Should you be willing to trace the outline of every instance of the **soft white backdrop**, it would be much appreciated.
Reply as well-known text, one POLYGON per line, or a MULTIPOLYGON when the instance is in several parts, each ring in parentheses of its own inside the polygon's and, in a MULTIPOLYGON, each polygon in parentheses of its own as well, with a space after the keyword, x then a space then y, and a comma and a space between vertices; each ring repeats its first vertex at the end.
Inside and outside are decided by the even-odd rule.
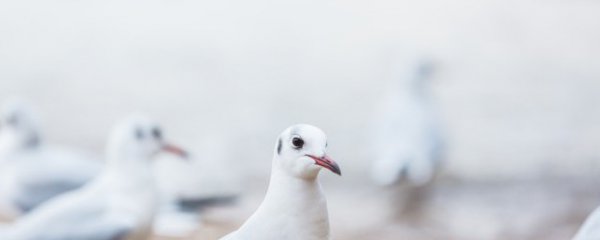
POLYGON ((358 174, 369 162, 365 136, 370 111, 386 84, 385 54, 395 47, 431 55, 438 61, 438 70, 433 91, 445 119, 449 145, 449 168, 455 175, 484 178, 542 175, 596 174, 598 170, 600 138, 600 65, 600 4, 589 1, 452 1, 403 1, 283 1, 227 1, 7 1, 0 3, 0 96, 17 95, 30 99, 43 114, 47 136, 57 141, 101 150, 107 130, 116 119, 131 111, 147 112, 163 121, 172 137, 192 147, 208 139, 224 144, 231 161, 261 174, 266 172, 274 138, 285 126, 298 122, 308 122, 321 126, 330 134, 334 155, 343 160, 345 172, 358 174))

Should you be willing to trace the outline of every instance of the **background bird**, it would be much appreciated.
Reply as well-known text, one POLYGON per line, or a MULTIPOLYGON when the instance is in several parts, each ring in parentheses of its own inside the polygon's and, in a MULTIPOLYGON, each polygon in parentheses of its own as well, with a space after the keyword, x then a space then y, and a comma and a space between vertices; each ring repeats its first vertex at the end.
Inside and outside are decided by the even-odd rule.
POLYGON ((4 104, 0 116, 0 203, 3 213, 9 215, 18 215, 30 211, 42 203, 58 195, 78 188, 96 176, 102 167, 102 163, 90 155, 73 149, 48 145, 44 140, 37 119, 26 103, 17 99, 11 99, 4 104))
POLYGON ((392 187, 387 189, 384 196, 391 210, 388 214, 394 219, 417 224, 423 221, 425 216, 424 211, 432 192, 434 186, 433 181, 440 168, 443 144, 439 117, 434 104, 430 95, 430 81, 435 70, 435 66, 430 59, 409 53, 400 54, 396 52, 391 56, 389 68, 391 83, 384 96, 374 122, 373 149, 375 158, 371 170, 371 176, 375 183, 381 186, 392 187))
POLYGON ((289 127, 279 137, 276 144, 272 165, 272 171, 268 189, 264 200, 254 214, 236 231, 226 236, 222 240, 262 239, 266 240, 285 239, 319 240, 330 239, 328 210, 326 200, 317 178, 319 172, 323 167, 341 176, 340 167, 326 155, 327 141, 326 135, 320 129, 310 125, 301 124, 289 127))
POLYGON ((373 140, 374 151, 376 155, 372 168, 372 177, 378 185, 389 185, 399 182, 403 179, 412 184, 417 186, 425 184, 431 181, 439 166, 442 149, 442 139, 439 120, 433 103, 429 95, 429 81, 434 70, 434 64, 429 59, 420 59, 404 61, 393 61, 391 66, 393 82, 390 87, 388 93, 384 95, 383 102, 375 120, 375 134, 373 140))
POLYGON ((167 151, 185 157, 186 153, 181 149, 167 143, 163 138, 161 129, 154 121, 142 116, 133 116, 121 122, 113 131, 108 142, 106 168, 98 177, 81 189, 65 194, 46 203, 31 213, 20 219, 11 226, 0 233, 0 238, 25 240, 44 239, 146 239, 150 233, 158 199, 157 189, 150 161, 161 151, 167 151))

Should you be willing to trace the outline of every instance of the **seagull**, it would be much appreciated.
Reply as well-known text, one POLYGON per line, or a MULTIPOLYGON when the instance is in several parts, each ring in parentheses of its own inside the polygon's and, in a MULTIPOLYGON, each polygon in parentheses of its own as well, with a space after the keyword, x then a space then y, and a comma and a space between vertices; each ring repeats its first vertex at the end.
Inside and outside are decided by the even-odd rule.
POLYGON ((374 141, 375 160, 372 166, 371 176, 375 183, 384 186, 388 186, 399 182, 403 179, 415 186, 421 186, 431 181, 439 164, 441 153, 442 141, 438 119, 433 105, 427 93, 427 83, 433 70, 433 64, 427 60, 420 60, 399 69, 393 74, 394 82, 380 109, 380 118, 376 119, 374 141))
POLYGON ((600 239, 600 207, 598 207, 585 221, 583 225, 578 231, 573 240, 595 240, 600 239))
POLYGON ((186 154, 182 149, 164 142, 161 129, 155 122, 143 116, 136 115, 128 118, 115 127, 108 142, 106 167, 100 175, 84 187, 62 195, 49 201, 8 227, 4 227, 0 234, 0 239, 17 240, 60 239, 88 239, 92 240, 135 239, 145 239, 149 236, 158 198, 157 188, 155 183, 151 163, 155 155, 162 151, 170 152, 184 158, 186 154))
POLYGON ((0 113, 0 203, 3 213, 10 215, 19 215, 28 212, 44 202, 56 196, 80 187, 95 177, 100 171, 103 165, 100 161, 96 161, 92 156, 74 150, 57 147, 49 146, 44 142, 35 116, 25 103, 17 99, 11 99, 4 104, 0 113))
POLYGON ((243 240, 247 239, 278 240, 282 239, 293 240, 319 240, 330 239, 328 213, 326 201, 317 178, 319 171, 324 168, 329 170, 336 174, 341 175, 340 167, 326 155, 327 141, 325 133, 317 127, 304 124, 300 124, 289 127, 281 134, 277 140, 272 163, 272 171, 269 186, 264 200, 254 214, 236 231, 225 236, 220 240, 243 240))

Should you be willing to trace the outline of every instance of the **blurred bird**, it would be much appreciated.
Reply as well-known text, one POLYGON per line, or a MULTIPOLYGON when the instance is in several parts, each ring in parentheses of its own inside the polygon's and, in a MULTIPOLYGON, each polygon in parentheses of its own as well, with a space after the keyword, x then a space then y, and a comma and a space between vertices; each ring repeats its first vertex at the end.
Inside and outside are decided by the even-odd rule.
POLYGON ((395 64, 396 71, 392 74, 395 80, 390 89, 390 94, 386 95, 381 109, 380 118, 375 120, 374 152, 377 154, 372 169, 372 177, 377 184, 386 186, 396 183, 403 179, 416 186, 421 186, 431 181, 440 162, 442 143, 439 122, 428 94, 428 81, 433 71, 433 64, 427 60, 421 60, 405 67, 397 66, 407 64, 395 64))
POLYGON ((17 240, 60 239, 94 239, 98 240, 127 239, 145 239, 150 235, 152 221, 155 214, 158 195, 151 165, 151 161, 158 152, 165 151, 184 157, 186 153, 179 148, 164 142, 161 129, 151 120, 142 116, 132 116, 119 124, 113 131, 109 140, 107 150, 107 166, 99 176, 81 189, 67 193, 51 200, 29 214, 20 219, 14 224, 0 232, 0 239, 17 240))
POLYGON ((12 99, 4 105, 0 114, 0 203, 3 213, 10 212, 9 215, 17 215, 32 210, 40 204, 62 193, 78 188, 93 178, 102 169, 102 163, 82 153, 69 149, 58 148, 45 144, 34 115, 24 103, 16 99, 12 99))
POLYGON ((596 240, 600 239, 600 207, 598 207, 585 221, 581 228, 578 231, 573 240, 596 240))
POLYGON ((330 239, 328 213, 326 201, 317 178, 319 172, 323 167, 341 176, 341 171, 337 164, 326 155, 327 141, 326 135, 318 128, 310 125, 301 124, 289 127, 278 138, 274 153, 270 183, 264 200, 254 214, 236 231, 222 238, 222 240, 240 240, 247 239, 278 240, 282 239, 293 240, 317 240, 330 239))

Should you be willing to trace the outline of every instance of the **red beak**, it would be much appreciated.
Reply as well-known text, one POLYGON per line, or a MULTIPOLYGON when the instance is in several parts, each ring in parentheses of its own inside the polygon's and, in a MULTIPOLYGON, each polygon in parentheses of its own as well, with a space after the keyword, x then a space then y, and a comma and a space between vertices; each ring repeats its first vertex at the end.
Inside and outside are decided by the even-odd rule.
POLYGON ((178 156, 182 158, 188 158, 188 153, 184 150, 181 148, 177 146, 166 143, 164 143, 162 149, 163 151, 171 153, 178 156))
POLYGON ((317 157, 310 155, 306 155, 314 160, 316 165, 318 165, 330 170, 331 171, 336 174, 341 176, 341 171, 337 163, 331 159, 326 155, 324 155, 321 157, 317 157))

